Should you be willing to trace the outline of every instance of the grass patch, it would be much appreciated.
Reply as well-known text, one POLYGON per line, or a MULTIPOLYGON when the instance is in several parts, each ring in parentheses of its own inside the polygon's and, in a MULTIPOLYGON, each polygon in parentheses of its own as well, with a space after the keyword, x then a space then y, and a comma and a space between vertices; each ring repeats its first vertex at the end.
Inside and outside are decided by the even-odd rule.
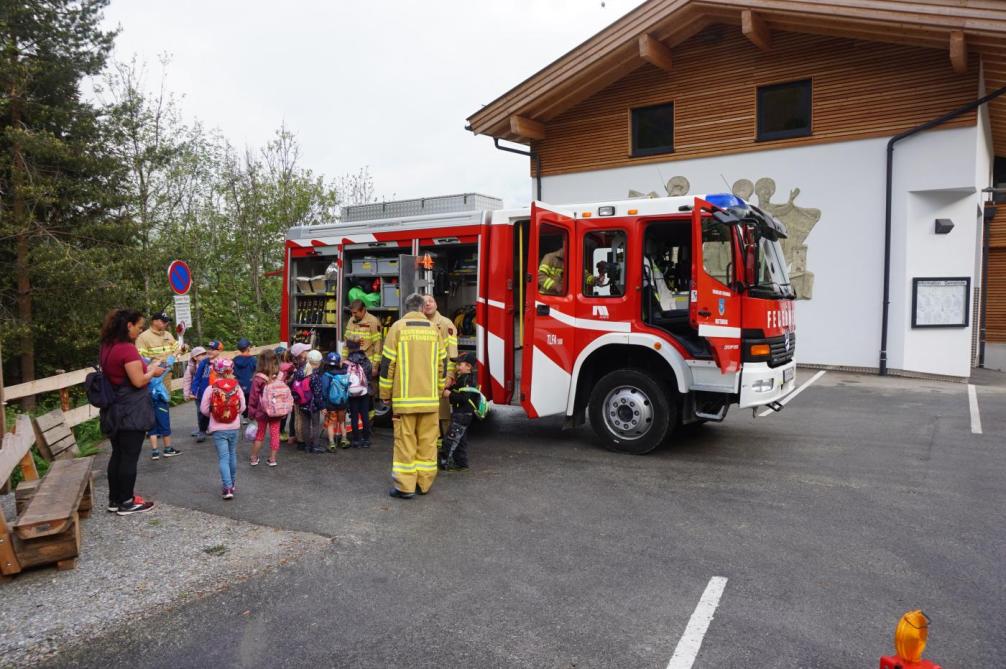
POLYGON ((222 544, 212 546, 208 547, 202 549, 204 553, 213 556, 221 556, 225 554, 228 550, 226 546, 222 544))
POLYGON ((158 519, 152 519, 148 521, 148 525, 153 527, 157 527, 161 525, 161 521, 158 519))

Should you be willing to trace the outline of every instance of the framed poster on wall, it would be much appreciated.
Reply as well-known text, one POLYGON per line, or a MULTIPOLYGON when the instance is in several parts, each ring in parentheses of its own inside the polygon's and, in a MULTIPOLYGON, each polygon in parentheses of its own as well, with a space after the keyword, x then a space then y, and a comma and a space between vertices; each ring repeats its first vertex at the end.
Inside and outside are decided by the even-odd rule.
POLYGON ((913 278, 912 303, 912 328, 962 328, 969 326, 970 300, 970 277, 948 277, 920 278, 913 278))

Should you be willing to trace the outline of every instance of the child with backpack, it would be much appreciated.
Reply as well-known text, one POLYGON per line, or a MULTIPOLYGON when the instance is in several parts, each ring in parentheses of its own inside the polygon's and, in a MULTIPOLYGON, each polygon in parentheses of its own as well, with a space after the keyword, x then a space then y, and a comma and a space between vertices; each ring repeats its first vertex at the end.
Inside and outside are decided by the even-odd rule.
MULTIPOLYGON (((159 460, 162 452, 159 448, 158 439, 163 440, 163 454, 167 459, 182 453, 171 446, 170 403, 170 391, 164 383, 165 376, 152 378, 148 386, 154 412, 155 423, 152 429, 147 433, 152 449, 152 460, 159 460)), ((146 365, 157 364, 169 370, 174 365, 175 359, 172 354, 163 363, 147 358, 143 358, 146 365)))
POLYGON ((347 403, 351 434, 351 445, 355 448, 369 448, 371 436, 370 414, 371 404, 370 382, 372 378, 373 367, 371 362, 361 348, 361 342, 359 336, 349 336, 346 341, 346 347, 348 352, 346 369, 349 380, 349 397, 347 403))
MULTIPOLYGON (((246 397, 250 395, 251 384, 255 373, 256 365, 256 357, 250 352, 251 344, 247 338, 240 338, 237 344, 237 348, 239 352, 233 359, 234 365, 234 375, 246 397)), ((244 414, 243 424, 247 422, 247 409, 244 414)))
POLYGON ((323 358, 321 352, 316 350, 310 350, 307 357, 306 375, 302 380, 295 398, 299 406, 303 444, 305 452, 317 454, 326 452, 318 444, 321 429, 322 415, 325 405, 322 383, 321 368, 323 358))
POLYGON ((278 465, 276 457, 280 447, 280 422, 293 410, 293 397, 281 371, 278 359, 274 351, 266 350, 259 354, 256 365, 257 370, 253 379, 250 397, 248 402, 250 418, 256 421, 257 430, 251 451, 250 466, 259 465, 259 454, 268 433, 270 443, 270 456, 266 463, 271 467, 278 465))
POLYGON ((443 445, 439 460, 440 468, 450 471, 467 471, 469 467, 467 448, 467 431, 474 417, 483 418, 488 407, 485 398, 479 390, 474 370, 477 360, 474 352, 466 352, 452 359, 456 364, 456 381, 450 389, 445 389, 444 396, 450 399, 451 411, 451 421, 443 445))
POLYGON ((294 398, 294 403, 297 409, 291 413, 288 428, 291 437, 295 440, 297 449, 302 451, 306 450, 306 437, 303 418, 304 414, 300 409, 308 404, 310 391, 310 382, 308 378, 310 371, 307 358, 311 349, 309 345, 300 342, 293 344, 289 352, 291 368, 287 380, 294 398))
MULTIPOLYGON (((196 371, 192 378, 191 387, 192 394, 200 406, 204 394, 217 378, 212 366, 224 347, 219 340, 213 340, 206 346, 207 354, 198 364, 196 371)), ((199 429, 196 441, 200 443, 205 441, 205 436, 208 430, 209 418, 200 412, 197 416, 199 429)))
POLYGON ((233 360, 220 357, 213 362, 213 367, 217 377, 204 393, 200 402, 200 412, 209 418, 208 432, 212 435, 217 452, 222 485, 222 498, 227 501, 233 498, 235 491, 235 480, 237 467, 236 450, 242 414, 245 409, 245 396, 233 373, 233 360))
POLYGON ((349 378, 340 355, 335 352, 330 352, 325 359, 324 369, 321 375, 322 383, 322 394, 325 401, 325 407, 326 411, 324 425, 328 438, 328 447, 330 451, 334 451, 338 445, 345 449, 350 443, 345 439, 344 430, 346 406, 349 395, 349 378))

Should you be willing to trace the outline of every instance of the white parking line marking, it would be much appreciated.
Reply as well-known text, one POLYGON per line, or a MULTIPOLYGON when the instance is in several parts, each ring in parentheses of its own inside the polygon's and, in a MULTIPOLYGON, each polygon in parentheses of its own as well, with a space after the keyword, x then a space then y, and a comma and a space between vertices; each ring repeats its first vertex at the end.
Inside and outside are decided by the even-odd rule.
POLYGON ((694 662, 700 649, 705 634, 712 620, 728 578, 715 576, 711 578, 703 593, 669 662, 666 669, 690 669, 694 662))
MULTIPOLYGON (((815 382, 825 374, 827 370, 820 370, 807 381, 790 394, 780 401, 780 405, 785 405, 793 399, 809 386, 815 382)), ((766 409, 759 414, 759 417, 763 417, 775 412, 771 409, 766 409)))
POLYGON ((968 384, 968 390, 970 410, 971 426, 971 432, 974 434, 983 434, 976 389, 972 384, 968 384))

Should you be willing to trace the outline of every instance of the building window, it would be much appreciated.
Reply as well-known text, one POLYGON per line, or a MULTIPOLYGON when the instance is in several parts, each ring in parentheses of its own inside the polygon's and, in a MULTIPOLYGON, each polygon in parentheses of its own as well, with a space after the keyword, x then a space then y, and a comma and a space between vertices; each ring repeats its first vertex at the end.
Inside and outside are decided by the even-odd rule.
POLYGON ((808 136, 811 134, 812 108, 811 79, 761 87, 757 88, 757 140, 762 141, 808 136))
POLYGON ((586 233, 583 240, 584 246, 583 261, 584 265, 583 284, 583 295, 589 297, 618 297, 624 294, 626 266, 626 236, 625 231, 594 231, 586 233))
POLYGON ((567 294, 566 281, 566 275, 568 238, 566 230, 560 227, 547 224, 542 224, 539 229, 539 255, 538 278, 538 291, 540 295, 560 296, 567 294))
POLYGON ((632 136, 632 156, 641 156, 673 152, 674 126, 674 105, 672 104, 632 109, 631 114, 632 136))

